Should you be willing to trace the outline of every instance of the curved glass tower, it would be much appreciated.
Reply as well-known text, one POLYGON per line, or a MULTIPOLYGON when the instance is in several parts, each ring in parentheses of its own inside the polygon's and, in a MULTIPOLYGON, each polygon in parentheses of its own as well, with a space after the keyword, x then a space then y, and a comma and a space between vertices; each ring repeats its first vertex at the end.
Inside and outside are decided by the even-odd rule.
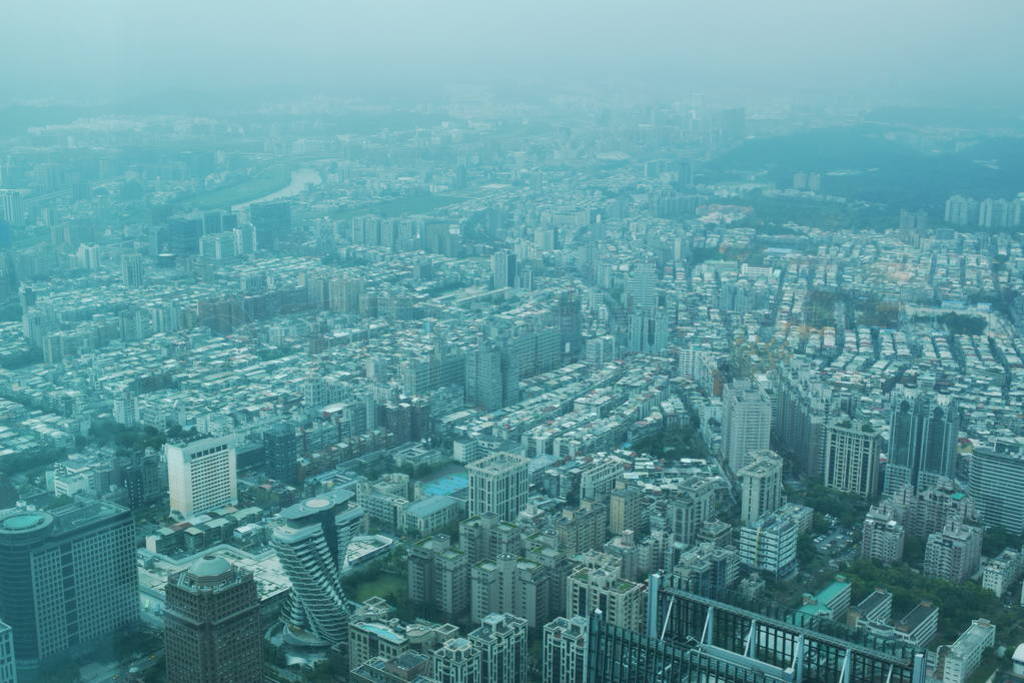
POLYGON ((346 529, 339 530, 337 516, 352 512, 346 507, 353 494, 349 491, 341 491, 309 499, 282 511, 279 516, 282 524, 275 529, 270 542, 292 584, 290 600, 282 612, 286 637, 295 644, 310 645, 337 645, 346 641, 348 625, 348 604, 341 585, 341 571, 350 535, 346 529))

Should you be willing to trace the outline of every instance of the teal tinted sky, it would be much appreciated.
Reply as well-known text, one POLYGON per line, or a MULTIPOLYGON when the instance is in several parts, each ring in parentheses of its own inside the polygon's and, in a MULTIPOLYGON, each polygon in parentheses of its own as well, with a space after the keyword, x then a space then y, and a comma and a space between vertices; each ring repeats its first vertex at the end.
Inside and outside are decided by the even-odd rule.
POLYGON ((895 99, 920 98, 953 102, 1008 102, 1022 97, 1024 3, 1019 0, 977 0, 970 2, 907 0, 706 0, 545 0, 290 0, 4 0, 0 62, 5 67, 1 100, 32 98, 105 99, 165 89, 274 88, 284 86, 325 93, 427 89, 455 82, 491 84, 538 83, 554 87, 570 81, 629 81, 672 94, 721 89, 785 95, 808 90, 895 99))

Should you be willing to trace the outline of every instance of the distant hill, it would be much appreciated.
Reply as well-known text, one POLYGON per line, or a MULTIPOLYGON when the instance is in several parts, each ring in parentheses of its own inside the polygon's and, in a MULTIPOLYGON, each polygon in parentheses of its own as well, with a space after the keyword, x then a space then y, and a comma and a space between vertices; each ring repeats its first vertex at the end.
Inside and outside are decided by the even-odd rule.
POLYGON ((929 126, 971 129, 1000 128, 1021 128, 1024 123, 1019 111, 1007 109, 986 109, 923 107, 880 107, 866 113, 863 120, 878 123, 912 126, 916 127, 929 126))
POLYGON ((25 134, 30 127, 70 123, 77 119, 91 114, 92 110, 82 107, 66 105, 47 105, 43 106, 21 105, 9 105, 0 108, 0 139, 19 136, 25 134))
POLYGON ((809 130, 786 136, 749 140, 710 163, 709 170, 765 170, 780 187, 789 187, 794 173, 801 171, 821 172, 857 171, 842 175, 828 175, 823 178, 823 191, 865 201, 887 204, 894 208, 928 208, 935 210, 952 194, 961 193, 980 197, 1012 197, 1024 190, 1024 139, 1006 138, 986 140, 958 153, 926 154, 885 138, 883 129, 869 126, 809 130))

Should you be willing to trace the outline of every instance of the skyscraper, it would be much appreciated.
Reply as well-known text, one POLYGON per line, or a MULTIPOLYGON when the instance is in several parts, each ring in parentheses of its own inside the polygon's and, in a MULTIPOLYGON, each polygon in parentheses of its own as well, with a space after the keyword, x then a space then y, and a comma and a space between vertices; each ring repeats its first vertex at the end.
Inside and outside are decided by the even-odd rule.
POLYGON ((516 287, 518 274, 517 267, 517 259, 515 254, 506 250, 501 250, 491 255, 492 283, 493 289, 512 288, 516 287))
POLYGON ((278 202, 261 202, 250 205, 249 214, 255 235, 255 246, 263 250, 272 249, 278 241, 287 239, 291 235, 292 229, 292 218, 291 203, 284 201, 278 202))
POLYGON ((648 521, 643 515, 644 494, 638 486, 632 485, 625 480, 617 480, 609 496, 609 531, 614 535, 622 534, 626 529, 639 533, 646 529, 648 521))
POLYGON ((979 215, 979 208, 978 203, 975 199, 959 195, 955 195, 948 198, 945 205, 945 212, 944 214, 945 222, 959 226, 972 225, 976 223, 979 215))
POLYGON ((782 450, 795 457, 799 469, 816 479, 822 475, 824 447, 825 426, 835 411, 831 387, 822 379, 815 366, 807 360, 797 357, 779 366, 776 377, 777 421, 772 424, 772 437, 782 450))
POLYGON ((470 602, 470 572, 466 554, 451 545, 450 540, 446 535, 440 534, 420 541, 409 548, 407 564, 408 572, 408 596, 410 601, 429 607, 448 618, 457 619, 466 611, 470 602))
POLYGON ((498 452, 467 465, 469 492, 469 515, 480 515, 492 511, 501 521, 513 521, 526 505, 528 488, 528 464, 526 459, 517 454, 498 452))
POLYGON ((17 678, 16 663, 13 642, 12 629, 0 620, 0 683, 17 683, 17 678))
POLYGON ((639 632, 643 624, 645 585, 622 579, 618 565, 610 562, 606 563, 595 561, 580 566, 570 574, 567 583, 566 613, 568 617, 590 615, 596 610, 601 610, 607 620, 614 625, 639 632))
POLYGON ((826 433, 825 460, 825 477, 824 482, 827 487, 868 498, 874 497, 878 490, 878 480, 880 445, 880 435, 866 422, 855 422, 846 420, 829 423, 826 433))
POLYGON ((671 532, 673 540, 686 546, 695 542, 703 524, 711 520, 716 513, 718 491, 713 481, 709 479, 693 481, 690 486, 680 489, 677 494, 658 501, 652 511, 664 509, 663 516, 667 530, 671 532))
POLYGON ((344 503, 351 497, 351 492, 338 492, 343 497, 323 496, 310 499, 285 509, 279 515, 280 524, 272 534, 271 543, 292 585, 289 601, 281 611, 287 640, 308 645, 338 645, 346 642, 348 629, 348 605, 341 585, 340 572, 348 539, 338 528, 337 517, 345 512, 344 503))
POLYGON ((899 562, 903 557, 905 534, 904 526, 895 517, 892 510, 887 507, 872 507, 865 518, 862 528, 861 556, 867 559, 873 559, 883 564, 890 565, 899 562))
POLYGON ((638 265, 631 270, 626 285, 627 307, 632 310, 649 314, 657 307, 657 274, 655 264, 650 262, 645 262, 638 265))
POLYGON ((559 293, 557 310, 560 340, 564 357, 570 360, 577 358, 581 352, 583 347, 581 306, 577 290, 569 290, 559 293))
POLYGON ((749 454, 754 451, 763 451, 768 449, 771 429, 771 404, 763 391, 748 380, 736 380, 727 386, 723 394, 721 451, 723 460, 734 473, 749 462, 749 454))
POLYGON ((543 633, 542 666, 542 683, 584 683, 586 677, 588 617, 575 616, 570 619, 560 616, 544 626, 543 633))
POLYGON ((999 527, 1014 534, 1024 533, 1024 453, 1015 442, 997 442, 975 448, 971 457, 969 493, 984 524, 999 527))
POLYGON ((271 477, 278 481, 295 485, 297 476, 298 439, 294 428, 290 423, 282 422, 271 427, 264 435, 264 447, 266 455, 267 470, 271 477))
POLYGON ((223 506, 237 503, 237 471, 236 456, 232 436, 199 439, 185 444, 164 444, 164 451, 167 464, 171 514, 183 519, 223 506))
POLYGON ((481 626, 469 633, 468 638, 480 654, 480 683, 526 683, 528 675, 527 624, 526 619, 510 614, 491 613, 481 620, 481 626))
POLYGON ((980 202, 979 208, 978 225, 982 227, 993 228, 998 228, 1007 227, 1010 223, 1013 207, 1012 202, 1004 199, 1000 199, 986 198, 980 202))
POLYGON ((930 534, 927 539, 923 569, 924 574, 940 578, 953 583, 959 583, 973 576, 979 570, 982 547, 982 533, 980 528, 953 522, 945 526, 941 531, 930 534))
POLYGON ((507 349, 492 341, 486 340, 481 342, 480 347, 471 351, 465 356, 465 393, 466 401, 485 410, 493 411, 509 405, 518 400, 519 384, 519 364, 507 349))
POLYGON ((926 389, 913 390, 898 388, 893 393, 892 414, 890 424, 888 462, 885 469, 885 493, 891 493, 906 485, 922 490, 932 487, 939 476, 953 479, 956 475, 956 448, 959 425, 959 403, 949 396, 926 389))
POLYGON ((25 225, 25 217, 24 204, 21 193, 16 190, 0 190, 0 219, 15 227, 19 227, 25 225))
POLYGON ((109 503, 78 501, 46 512, 17 507, 0 512, 0 617, 13 630, 14 648, 19 668, 32 669, 52 656, 80 647, 136 622, 139 616, 139 601, 135 560, 134 523, 128 510, 109 503))
POLYGON ((126 287, 134 289, 142 286, 144 282, 144 273, 143 258, 141 254, 131 253, 122 256, 121 265, 122 282, 126 287))
POLYGON ((549 568, 525 558, 508 555, 500 555, 494 560, 481 561, 470 568, 470 615, 472 619, 483 619, 491 612, 512 612, 525 619, 528 627, 541 627, 551 615, 559 613, 561 609, 553 604, 558 575, 549 568))
POLYGON ((168 221, 162 232, 162 247, 168 252, 176 256, 185 256, 198 253, 199 247, 199 240, 202 235, 202 221, 198 219, 182 218, 173 218, 168 221))
POLYGON ((450 639, 444 643, 432 653, 434 677, 441 683, 480 683, 481 658, 479 650, 466 638, 459 637, 450 639))
POLYGON ((768 572, 775 576, 784 578, 793 575, 798 569, 796 550, 799 530, 791 517, 777 513, 762 517, 751 524, 740 528, 738 544, 740 559, 742 564, 758 571, 768 572))
POLYGON ((760 517, 778 509, 783 504, 783 488, 782 484, 783 464, 782 458, 772 451, 753 452, 751 461, 736 473, 741 489, 741 523, 750 524, 760 517))
POLYGON ((667 345, 669 336, 669 320, 667 311, 663 308, 655 309, 638 309, 630 312, 627 323, 627 350, 634 353, 659 353, 667 345))
POLYGON ((169 683, 219 683, 223 681, 242 683, 259 683, 263 680, 262 665, 262 636, 259 613, 260 601, 252 573, 233 566, 224 559, 209 556, 196 561, 189 569, 170 576, 165 589, 166 600, 164 612, 167 676, 169 683))

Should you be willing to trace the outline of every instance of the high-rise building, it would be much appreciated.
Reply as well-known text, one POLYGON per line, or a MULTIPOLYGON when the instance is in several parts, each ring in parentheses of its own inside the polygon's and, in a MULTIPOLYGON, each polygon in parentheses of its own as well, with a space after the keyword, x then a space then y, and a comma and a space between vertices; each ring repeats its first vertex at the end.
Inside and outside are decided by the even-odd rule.
POLYGON ((480 683, 525 683, 528 679, 527 624, 523 618, 508 613, 491 613, 483 618, 479 627, 469 633, 468 638, 480 654, 480 683))
POLYGON ((773 420, 772 438, 784 452, 793 456, 800 470, 813 477, 821 478, 823 470, 825 428, 833 412, 833 393, 831 387, 822 380, 816 368, 806 359, 793 359, 779 366, 776 382, 777 408, 777 421, 773 420))
POLYGON ((25 213, 24 204, 21 193, 17 190, 0 190, 0 219, 15 227, 25 226, 25 213))
POLYGON ((960 583, 974 575, 980 568, 982 541, 982 533, 980 527, 951 523, 938 532, 929 535, 926 544, 923 570, 924 574, 944 579, 953 583, 960 583))
POLYGON ((798 530, 797 525, 790 516, 774 513, 760 518, 751 524, 741 527, 739 531, 738 548, 742 564, 755 570, 767 572, 777 577, 785 578, 794 574, 798 569, 796 553, 798 530))
POLYGON ((476 348, 465 355, 465 397, 467 402, 488 411, 497 410, 518 401, 520 372, 517 359, 499 344, 486 339, 476 348))
POLYGON ((141 287, 144 283, 144 266, 142 254, 133 253, 122 255, 121 264, 121 272, 122 284, 129 288, 134 289, 141 287))
POLYGON ((480 683, 481 659, 480 651, 466 638, 450 638, 432 653, 434 678, 441 683, 480 683))
POLYGON ((1006 548, 997 556, 987 561, 984 566, 982 577, 982 587, 991 591, 998 597, 1002 598, 1012 584, 1018 581, 1024 569, 1024 555, 1016 550, 1006 548))
POLYGON ((135 555, 134 522, 129 510, 99 501, 77 501, 46 512, 24 508, 7 509, 0 514, 0 617, 13 630, 14 648, 19 668, 32 669, 54 655, 81 648, 118 630, 133 625, 139 619, 139 602, 135 555))
POLYGON ((450 540, 446 535, 440 534, 420 541, 409 548, 407 561, 408 573, 408 596, 410 601, 436 609, 447 618, 456 619, 468 609, 471 586, 469 566, 465 553, 451 546, 450 540))
POLYGON ((736 474, 741 490, 741 522, 748 525, 764 515, 769 514, 781 507, 783 500, 783 460, 777 454, 770 451, 754 452, 749 463, 738 470, 736 474))
POLYGON ((646 262, 637 265, 630 273, 626 286, 627 305, 631 310, 648 313, 652 313, 657 306, 658 295, 657 290, 657 273, 655 263, 646 262))
POLYGON ((633 353, 644 353, 655 354, 661 352, 668 343, 669 335, 669 317, 665 307, 655 309, 639 309, 630 312, 628 317, 627 340, 626 350, 633 353))
POLYGON ((738 552, 732 548, 726 548, 707 543, 702 543, 682 553, 675 568, 665 579, 671 584, 692 593, 717 598, 732 588, 739 578, 740 562, 738 552))
POLYGON ((557 312, 560 341, 565 360, 574 360, 579 356, 583 348, 581 304, 579 295, 576 289, 560 292, 558 299, 557 312))
POLYGON ((297 465, 299 445, 297 436, 294 428, 290 423, 282 422, 273 426, 265 432, 263 440, 266 456, 267 470, 271 477, 281 482, 292 484, 297 483, 297 465))
POLYGON ((219 683, 223 681, 242 683, 259 683, 263 682, 262 661, 262 633, 260 627, 260 600, 252 573, 233 566, 224 559, 209 556, 196 561, 189 569, 170 576, 165 588, 164 631, 168 683, 219 683))
POLYGON ((13 642, 12 629, 0 620, 0 683, 17 683, 17 677, 16 662, 13 642))
POLYGON ((1016 442, 998 441, 994 443, 975 448, 971 458, 969 485, 969 493, 984 524, 1001 528, 1014 534, 1024 533, 1024 452, 1016 442))
POLYGON ((542 666, 542 683, 582 683, 586 682, 587 650, 587 635, 589 619, 583 616, 575 616, 571 618, 558 617, 544 626, 543 633, 542 666))
POLYGON ((868 422, 839 421, 828 424, 826 433, 824 482, 827 487, 868 498, 874 497, 878 493, 879 465, 881 442, 880 436, 868 422))
POLYGON ((1013 210, 1013 202, 1005 199, 1000 199, 986 198, 980 202, 979 207, 978 225, 981 227, 992 228, 1002 228, 1011 225, 1013 210))
POLYGON ((567 593, 566 608, 567 616, 586 616, 599 609, 608 622, 617 626, 639 632, 643 624, 645 585, 622 579, 617 563, 596 561, 583 564, 571 573, 567 581, 567 593))
POLYGON ((334 646, 342 645, 347 641, 348 621, 348 605, 341 583, 340 572, 349 538, 347 533, 338 523, 339 518, 344 518, 349 509, 344 505, 351 496, 350 492, 316 497, 282 510, 279 515, 280 525, 276 527, 271 537, 271 543, 292 586, 288 602, 282 610, 282 620, 285 625, 286 638, 301 644, 326 644, 334 646))
POLYGON ((959 195, 955 195, 948 198, 945 205, 944 222, 959 226, 973 225, 977 223, 979 212, 979 207, 978 203, 975 199, 959 195))
POLYGON ((171 218, 162 231, 163 248, 169 253, 178 256, 185 256, 198 253, 199 247, 199 240, 202 235, 202 221, 198 219, 184 218, 171 218))
POLYGON ((749 462, 751 452, 759 452, 769 449, 772 411, 771 405, 765 393, 751 382, 746 380, 737 380, 726 386, 723 395, 722 418, 722 439, 721 444, 722 460, 735 473, 749 462))
POLYGON ((887 565, 898 563, 903 557, 905 534, 904 526, 895 517, 891 508, 884 506, 872 506, 865 518, 862 528, 861 556, 868 559, 872 559, 887 565))
POLYGON ((112 411, 115 422, 123 425, 130 426, 136 424, 139 419, 139 411, 138 398, 135 393, 126 388, 114 397, 112 411))
POLYGON ((292 233, 292 217, 291 204, 285 200, 278 202, 259 202, 249 206, 249 217, 254 229, 255 245, 261 249, 273 249, 275 244, 282 240, 286 240, 292 233))
POLYGON ((952 479, 956 476, 957 439, 959 426, 959 408, 956 400, 928 389, 910 390, 897 388, 893 395, 892 417, 890 423, 888 460, 885 470, 885 493, 891 493, 906 485, 922 490, 932 486, 939 477, 952 479))
POLYGON ((568 556, 573 556, 588 550, 597 550, 606 540, 608 514, 606 505, 585 499, 577 509, 566 508, 562 510, 562 515, 553 521, 552 526, 557 537, 559 550, 568 556))
POLYGON ((479 620, 493 612, 508 612, 524 618, 530 628, 535 628, 544 624, 553 613, 553 599, 556 594, 557 576, 548 568, 532 560, 503 554, 494 560, 481 561, 470 568, 470 615, 473 620, 479 620))
POLYGON ((469 494, 469 511, 471 515, 480 515, 490 512, 494 513, 501 521, 513 521, 526 506, 528 489, 528 461, 519 455, 502 452, 497 452, 467 465, 469 494))
POLYGON ((237 504, 237 467, 233 436, 200 439, 182 444, 164 444, 164 453, 167 464, 171 514, 183 519, 227 505, 237 504))
POLYGON ((521 529, 513 523, 500 521, 495 513, 486 513, 463 521, 459 525, 459 546, 471 565, 484 561, 492 561, 503 555, 520 556, 522 551, 521 529))
MULTIPOLYGON (((715 517, 717 506, 717 498, 719 490, 714 479, 694 479, 673 495, 659 501, 651 511, 659 511, 665 522, 665 529, 671 533, 672 540, 684 546, 694 544, 704 524, 715 517)), ((657 525, 657 520, 652 519, 652 526, 657 525)))
POLYGON ((646 521, 643 516, 644 494, 639 487, 630 485, 624 480, 617 480, 609 496, 609 531, 614 535, 619 535, 628 529, 640 534, 646 527, 646 521))
POLYGON ((895 505, 904 509, 903 522, 909 535, 925 539, 931 533, 939 531, 949 523, 974 524, 978 523, 978 514, 972 497, 968 495, 952 480, 940 479, 931 487, 915 492, 909 486, 894 493, 890 498, 895 505))
POLYGON ((492 283, 494 289, 513 288, 517 286, 517 259, 515 254, 506 250, 501 250, 491 255, 492 283))

